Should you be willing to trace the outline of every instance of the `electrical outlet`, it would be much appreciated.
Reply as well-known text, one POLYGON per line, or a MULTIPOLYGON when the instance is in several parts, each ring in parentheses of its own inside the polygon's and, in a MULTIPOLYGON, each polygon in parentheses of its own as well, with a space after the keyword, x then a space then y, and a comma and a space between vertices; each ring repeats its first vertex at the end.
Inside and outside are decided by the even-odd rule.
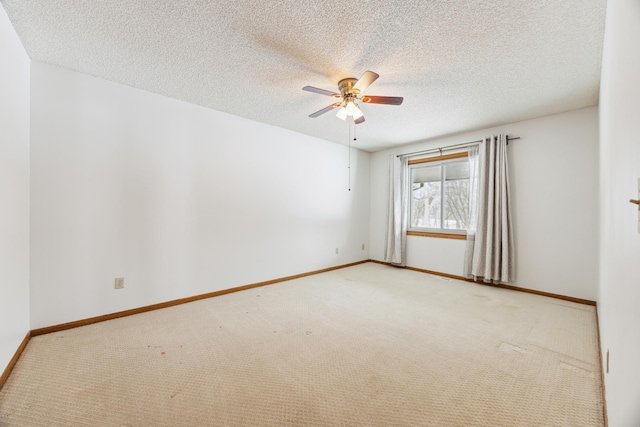
POLYGON ((361 250, 365 250, 365 245, 366 244, 362 243, 361 248, 361 250))
POLYGON ((336 247, 335 250, 335 254, 339 254, 339 248, 336 247))
POLYGON ((119 278, 115 278, 115 289, 123 289, 124 287, 124 277, 117 277, 119 278))

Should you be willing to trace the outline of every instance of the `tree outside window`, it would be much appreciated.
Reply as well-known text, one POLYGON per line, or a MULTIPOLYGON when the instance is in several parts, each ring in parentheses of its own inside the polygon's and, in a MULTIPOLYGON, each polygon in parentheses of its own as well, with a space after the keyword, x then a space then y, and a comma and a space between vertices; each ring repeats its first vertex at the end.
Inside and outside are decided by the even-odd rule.
POLYGON ((467 230, 469 219, 469 168, 467 160, 453 159, 453 160, 416 164, 411 166, 411 206, 410 229, 426 229, 438 232, 459 232, 467 230))

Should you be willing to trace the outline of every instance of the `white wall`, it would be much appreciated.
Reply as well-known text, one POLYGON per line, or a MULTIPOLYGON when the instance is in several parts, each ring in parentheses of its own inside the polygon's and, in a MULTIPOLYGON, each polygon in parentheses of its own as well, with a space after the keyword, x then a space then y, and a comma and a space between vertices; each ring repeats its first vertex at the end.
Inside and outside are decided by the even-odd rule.
MULTIPOLYGON (((513 216, 516 245, 516 280, 513 285, 536 290, 591 300, 597 299, 598 155, 598 107, 582 109, 439 139, 374 153, 371 158, 371 259, 383 260, 387 211, 388 171, 389 156, 434 147, 440 147, 477 140, 489 135, 501 132, 522 138, 510 143, 508 148, 513 216)), ((462 276, 465 241, 415 236, 408 236, 407 249, 407 262, 408 266, 462 276)))
POLYGON ((369 153, 352 150, 352 190, 348 192, 347 147, 248 120, 41 63, 32 62, 31 207, 31 327, 36 328, 358 261, 368 259, 369 153), (125 276, 125 290, 114 290, 114 277, 125 276))
POLYGON ((603 354, 610 350, 610 371, 605 376, 607 402, 610 426, 640 426, 640 293, 640 235, 638 231, 638 207, 629 203, 628 199, 637 198, 640 173, 640 45, 640 3, 636 0, 610 0, 608 4, 601 83, 600 108, 601 174, 600 267, 599 311, 601 338, 603 354))
POLYGON ((29 75, 30 61, 3 8, 0 4, 0 78, 0 374, 3 372, 29 330, 29 154, 29 75))

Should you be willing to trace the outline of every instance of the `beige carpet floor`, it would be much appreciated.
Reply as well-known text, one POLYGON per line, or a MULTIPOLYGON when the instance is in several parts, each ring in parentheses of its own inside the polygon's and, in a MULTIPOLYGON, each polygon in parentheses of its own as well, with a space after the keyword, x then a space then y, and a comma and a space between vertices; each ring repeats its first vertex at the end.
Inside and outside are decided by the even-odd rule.
POLYGON ((361 265, 33 338, 0 393, 0 425, 7 426, 603 426, 603 414, 595 313, 594 307, 539 296, 446 279, 368 262, 361 265))

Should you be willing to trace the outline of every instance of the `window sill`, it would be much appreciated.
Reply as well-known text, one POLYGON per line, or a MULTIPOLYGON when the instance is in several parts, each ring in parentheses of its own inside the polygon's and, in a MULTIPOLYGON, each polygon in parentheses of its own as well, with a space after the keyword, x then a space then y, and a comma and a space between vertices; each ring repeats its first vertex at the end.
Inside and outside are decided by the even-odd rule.
POLYGON ((416 236, 428 237, 445 238, 451 239, 466 240, 467 237, 466 234, 459 234, 443 233, 431 232, 411 231, 407 231, 407 235, 416 236))

